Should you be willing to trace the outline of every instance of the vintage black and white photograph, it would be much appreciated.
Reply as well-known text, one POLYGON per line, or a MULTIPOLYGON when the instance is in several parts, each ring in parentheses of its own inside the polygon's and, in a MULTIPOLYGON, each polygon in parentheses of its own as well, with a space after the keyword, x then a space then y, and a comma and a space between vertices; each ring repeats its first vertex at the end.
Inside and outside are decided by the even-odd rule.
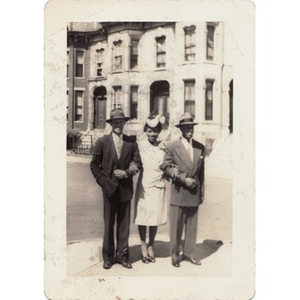
POLYGON ((45 108, 47 115, 46 165, 45 234, 45 294, 52 299, 249 299, 255 294, 254 277, 254 139, 254 7, 251 1, 162 1, 154 7, 148 1, 127 2, 132 11, 127 15, 121 12, 127 7, 125 1, 113 1, 114 7, 107 1, 98 1, 99 10, 94 11, 98 3, 63 1, 52 1, 46 8, 45 52, 46 92, 45 108), (59 21, 54 25, 50 20, 56 13, 59 21), (150 12, 159 12, 155 18, 150 12))

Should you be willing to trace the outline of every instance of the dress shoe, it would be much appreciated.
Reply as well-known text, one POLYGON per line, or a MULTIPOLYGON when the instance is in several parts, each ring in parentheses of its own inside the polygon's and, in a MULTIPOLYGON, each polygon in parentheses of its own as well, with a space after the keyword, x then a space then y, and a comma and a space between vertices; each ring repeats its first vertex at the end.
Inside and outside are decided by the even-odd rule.
POLYGON ((200 260, 198 260, 194 258, 190 257, 186 257, 185 255, 184 260, 191 262, 192 264, 200 266, 201 264, 200 260))
POLYGON ((131 263, 127 261, 123 261, 118 263, 122 265, 122 267, 129 269, 133 268, 132 267, 131 263))
POLYGON ((150 246, 148 248, 149 257, 149 261, 152 263, 155 263, 156 261, 154 254, 153 248, 154 247, 150 246))
POLYGON ((141 246, 141 250, 142 262, 146 264, 150 263, 149 262, 149 258, 148 254, 147 247, 146 243, 142 241, 141 246))
POLYGON ((146 264, 147 264, 151 261, 149 261, 149 257, 146 257, 142 256, 142 262, 146 264))
POLYGON ((180 261, 178 260, 173 260, 172 258, 172 265, 175 267, 180 267, 180 261))
POLYGON ((155 257, 151 256, 150 255, 149 260, 151 263, 155 263, 156 261, 155 257))
POLYGON ((107 262, 103 262, 103 268, 106 269, 110 269, 112 267, 113 263, 108 261, 107 262))

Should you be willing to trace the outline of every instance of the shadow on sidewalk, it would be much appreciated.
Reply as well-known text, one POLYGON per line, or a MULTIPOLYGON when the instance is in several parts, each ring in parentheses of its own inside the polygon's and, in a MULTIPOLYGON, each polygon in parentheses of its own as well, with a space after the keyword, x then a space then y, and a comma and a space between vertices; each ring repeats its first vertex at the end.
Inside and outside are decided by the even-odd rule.
MULTIPOLYGON (((220 240, 205 240, 201 243, 196 244, 196 253, 195 258, 199 260, 202 260, 216 252, 223 244, 224 243, 220 240)), ((154 248, 155 252, 155 256, 158 258, 163 258, 170 257, 170 244, 169 242, 159 241, 155 241, 154 248)), ((130 247, 130 260, 133 264, 134 263, 138 261, 141 260, 141 252, 140 245, 136 245, 132 247, 130 247)))

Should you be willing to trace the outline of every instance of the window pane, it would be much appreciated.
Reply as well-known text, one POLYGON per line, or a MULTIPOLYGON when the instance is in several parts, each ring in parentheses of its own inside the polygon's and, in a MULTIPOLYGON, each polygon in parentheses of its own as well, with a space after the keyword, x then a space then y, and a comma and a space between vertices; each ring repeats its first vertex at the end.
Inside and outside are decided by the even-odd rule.
POLYGON ((206 86, 205 99, 205 120, 213 120, 213 85, 214 81, 212 80, 206 80, 206 86))
POLYGON ((119 87, 114 87, 114 108, 121 108, 122 104, 121 97, 121 89, 123 88, 119 87))
POLYGON ((137 40, 132 40, 131 43, 131 54, 138 54, 138 45, 139 41, 137 40))
POLYGON ((130 63, 131 65, 131 69, 132 69, 138 65, 138 56, 137 55, 133 55, 132 54, 130 63))
POLYGON ((83 64, 83 51, 76 51, 76 63, 79 64, 83 64))
POLYGON ((130 116, 133 120, 133 118, 137 118, 138 99, 138 87, 136 86, 132 86, 131 89, 131 95, 130 112, 130 116))
POLYGON ((185 81, 184 84, 184 111, 187 112, 189 112, 195 119, 195 81, 193 80, 191 81, 185 81))
POLYGON ((122 54, 122 41, 120 41, 116 43, 115 46, 115 56, 123 55, 122 54))
POLYGON ((186 33, 185 36, 185 43, 186 45, 190 45, 191 43, 191 34, 190 33, 186 33))
POLYGON ((193 81, 186 81, 185 84, 185 89, 184 93, 185 100, 195 100, 195 82, 193 81))
POLYGON ((96 50, 97 54, 97 61, 98 63, 102 63, 104 59, 104 49, 100 49, 100 50, 98 49, 96 50))
POLYGON ((185 60, 187 61, 191 61, 195 59, 195 50, 196 52, 195 43, 195 26, 190 26, 192 27, 185 28, 185 60))
POLYGON ((188 112, 193 116, 191 117, 195 118, 195 101, 193 100, 187 100, 186 102, 185 100, 184 109, 185 112, 188 112))
POLYGON ((208 25, 207 28, 207 59, 209 60, 213 60, 214 58, 214 35, 215 27, 213 26, 208 25))
POLYGON ((83 91, 76 91, 75 94, 75 112, 75 121, 82 121, 83 119, 83 91))
POLYGON ((83 51, 76 51, 76 71, 75 76, 78 77, 83 77, 83 65, 84 61, 83 56, 84 58, 83 51))
POLYGON ((122 56, 117 56, 115 57, 114 70, 121 70, 122 68, 122 56))

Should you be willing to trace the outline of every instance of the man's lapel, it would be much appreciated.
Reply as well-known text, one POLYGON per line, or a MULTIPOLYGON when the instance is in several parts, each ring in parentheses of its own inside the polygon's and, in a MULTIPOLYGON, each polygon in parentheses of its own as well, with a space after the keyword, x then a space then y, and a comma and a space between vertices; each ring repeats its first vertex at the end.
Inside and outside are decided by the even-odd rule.
POLYGON ((119 159, 119 163, 123 162, 128 155, 129 154, 130 144, 126 139, 125 135, 123 133, 123 142, 121 154, 119 159))
POLYGON ((109 145, 108 149, 109 153, 110 154, 112 158, 116 165, 117 163, 118 165, 118 160, 117 153, 115 148, 113 139, 112 134, 112 132, 109 136, 109 145))
POLYGON ((193 159, 194 157, 193 162, 193 166, 191 172, 191 177, 193 177, 196 173, 198 169, 199 159, 200 161, 202 153, 201 149, 195 148, 193 144, 193 159))
POLYGON ((175 150, 177 153, 179 157, 182 161, 187 167, 189 169, 193 168, 192 167, 192 163, 193 163, 190 157, 181 140, 180 138, 175 145, 175 150))

